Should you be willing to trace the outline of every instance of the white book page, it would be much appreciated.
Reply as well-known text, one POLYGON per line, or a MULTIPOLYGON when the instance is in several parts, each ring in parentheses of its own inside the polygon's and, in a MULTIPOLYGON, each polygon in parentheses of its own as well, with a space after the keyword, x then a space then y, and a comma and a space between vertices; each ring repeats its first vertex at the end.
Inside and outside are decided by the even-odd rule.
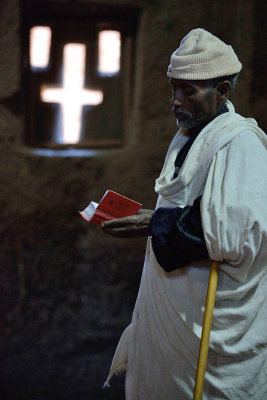
POLYGON ((94 202, 90 202, 90 204, 81 212, 80 212, 83 217, 88 221, 90 221, 92 218, 98 205, 98 203, 94 202))
POLYGON ((103 196, 100 201, 101 202, 102 201, 109 191, 110 190, 106 190, 105 194, 103 196))

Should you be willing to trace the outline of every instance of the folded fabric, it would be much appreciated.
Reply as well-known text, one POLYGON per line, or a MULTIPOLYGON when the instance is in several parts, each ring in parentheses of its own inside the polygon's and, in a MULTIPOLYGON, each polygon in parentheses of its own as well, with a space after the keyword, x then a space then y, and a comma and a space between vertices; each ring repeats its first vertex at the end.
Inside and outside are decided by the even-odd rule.
POLYGON ((209 257, 206 247, 201 223, 200 206, 201 196, 195 200, 193 206, 187 206, 184 208, 177 207, 173 208, 161 207, 154 212, 151 222, 152 238, 152 245, 154 253, 158 262, 163 269, 168 272, 177 269, 182 268, 192 261, 201 260, 205 259, 209 257))

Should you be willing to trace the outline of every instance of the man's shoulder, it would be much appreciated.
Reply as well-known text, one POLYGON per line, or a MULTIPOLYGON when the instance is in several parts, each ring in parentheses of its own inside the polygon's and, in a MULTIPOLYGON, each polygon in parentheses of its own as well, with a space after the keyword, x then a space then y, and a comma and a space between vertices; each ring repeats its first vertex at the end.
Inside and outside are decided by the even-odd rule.
POLYGON ((264 131, 258 126, 257 121, 253 118, 247 118, 235 112, 224 113, 225 118, 224 123, 224 128, 226 128, 226 133, 229 129, 229 131, 236 132, 236 135, 233 135, 233 141, 243 140, 243 142, 260 143, 267 149, 267 137, 264 131))
POLYGON ((258 132, 253 129, 248 125, 247 127, 246 127, 237 134, 229 144, 230 147, 237 147, 239 151, 243 151, 247 150, 250 152, 257 151, 255 152, 261 151, 266 152, 267 148, 267 138, 266 134, 262 131, 262 132, 258 131, 258 132))

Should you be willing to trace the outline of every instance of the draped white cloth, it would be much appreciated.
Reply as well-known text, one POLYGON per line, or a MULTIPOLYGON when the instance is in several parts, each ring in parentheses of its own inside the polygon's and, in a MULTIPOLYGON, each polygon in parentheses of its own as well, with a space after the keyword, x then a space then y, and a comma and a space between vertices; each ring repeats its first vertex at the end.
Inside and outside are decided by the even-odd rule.
MULTIPOLYGON (((155 191, 159 193, 157 207, 182 207, 192 204, 197 197, 202 195, 201 214, 203 229, 207 247, 210 257, 221 262, 211 334, 203 400, 238 399, 262 400, 267 398, 267 250, 267 142, 265 134, 252 119, 246 119, 235 113, 233 105, 227 101, 228 112, 217 117, 202 130, 194 142, 176 179, 172 180, 176 155, 188 139, 185 130, 180 129, 170 145, 160 177, 156 181, 155 191)), ((131 325, 124 331, 115 354, 108 379, 115 373, 126 368, 126 400, 192 400, 209 272, 210 260, 194 262, 182 269, 167 273, 157 264, 149 237, 139 292, 134 311, 131 325)))

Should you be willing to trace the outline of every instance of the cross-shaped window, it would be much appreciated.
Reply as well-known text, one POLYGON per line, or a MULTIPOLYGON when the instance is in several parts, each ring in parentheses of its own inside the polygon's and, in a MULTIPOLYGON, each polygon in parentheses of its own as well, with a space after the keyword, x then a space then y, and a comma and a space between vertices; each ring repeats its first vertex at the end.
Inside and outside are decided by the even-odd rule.
POLYGON ((32 0, 27 0, 24 12, 24 30, 27 41, 25 58, 26 72, 26 88, 27 110, 26 142, 31 146, 38 147, 50 147, 54 148, 77 147, 89 148, 118 146, 123 144, 125 129, 127 125, 129 106, 128 95, 133 71, 132 60, 133 41, 137 22, 138 13, 136 9, 125 10, 125 18, 122 19, 123 7, 92 6, 88 3, 52 5, 51 2, 38 2, 37 8, 32 0), (29 5, 31 10, 29 16, 29 5))

